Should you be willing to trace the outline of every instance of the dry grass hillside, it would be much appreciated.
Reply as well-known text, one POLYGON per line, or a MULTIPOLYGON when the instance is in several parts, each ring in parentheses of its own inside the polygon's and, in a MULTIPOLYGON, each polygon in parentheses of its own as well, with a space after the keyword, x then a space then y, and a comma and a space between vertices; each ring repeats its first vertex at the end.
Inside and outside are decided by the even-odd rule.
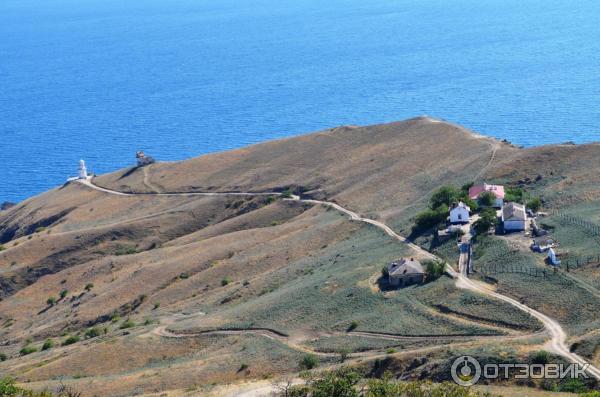
MULTIPOLYGON (((213 385, 298 372, 303 355, 315 354, 322 366, 338 364, 341 352, 364 363, 383 356, 396 360, 397 371, 426 377, 439 369, 439 360, 468 348, 502 354, 525 354, 540 347, 539 323, 503 303, 456 288, 448 277, 397 291, 381 291, 377 282, 382 267, 393 258, 419 255, 373 226, 357 223, 332 208, 285 200, 277 196, 207 196, 111 195, 74 182, 24 201, 0 215, 0 352, 7 357, 0 364, 0 374, 9 375, 32 388, 54 387, 64 382, 89 395, 138 395, 177 390, 200 396, 213 385)), ((384 219, 399 231, 407 232, 413 215, 424 207, 431 192, 441 185, 490 180, 524 185, 565 210, 596 201, 600 145, 542 147, 524 150, 427 117, 368 127, 343 127, 175 163, 157 163, 148 167, 127 169, 94 178, 95 185, 124 192, 266 192, 291 190, 304 196, 334 201, 369 217, 384 219)))

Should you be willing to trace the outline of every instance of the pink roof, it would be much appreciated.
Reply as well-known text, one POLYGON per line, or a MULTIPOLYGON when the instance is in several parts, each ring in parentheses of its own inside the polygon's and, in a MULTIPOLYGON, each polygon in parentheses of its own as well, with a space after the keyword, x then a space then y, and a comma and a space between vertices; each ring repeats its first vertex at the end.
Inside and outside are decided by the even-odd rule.
POLYGON ((500 185, 490 185, 485 183, 482 185, 472 186, 469 190, 469 197, 474 200, 477 199, 480 194, 485 191, 489 191, 494 193, 497 198, 503 199, 505 195, 504 186, 500 185))

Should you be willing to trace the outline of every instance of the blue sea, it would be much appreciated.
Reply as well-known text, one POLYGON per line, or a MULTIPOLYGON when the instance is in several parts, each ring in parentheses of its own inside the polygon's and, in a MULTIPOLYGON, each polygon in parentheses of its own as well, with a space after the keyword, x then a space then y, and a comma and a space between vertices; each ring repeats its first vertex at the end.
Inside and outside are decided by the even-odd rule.
POLYGON ((398 120, 426 114, 458 123, 485 134, 526 146, 567 141, 584 142, 600 140, 600 2, 596 0, 561 1, 543 0, 368 0, 0 0, 0 201, 18 201, 57 185, 76 173, 78 159, 84 158, 93 172, 103 173, 133 164, 136 150, 141 149, 160 160, 176 160, 344 124, 364 125, 398 120))

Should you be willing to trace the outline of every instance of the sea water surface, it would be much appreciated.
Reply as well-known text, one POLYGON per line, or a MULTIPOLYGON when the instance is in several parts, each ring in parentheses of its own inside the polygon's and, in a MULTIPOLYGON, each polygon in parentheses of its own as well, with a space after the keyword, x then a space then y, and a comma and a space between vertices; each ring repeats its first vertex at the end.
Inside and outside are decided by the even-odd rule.
POLYGON ((64 182, 65 178, 76 173, 77 161, 83 157, 92 171, 102 173, 133 164, 135 151, 141 149, 161 160, 175 160, 344 124, 364 125, 397 120, 425 114, 458 123, 480 132, 526 146, 567 141, 584 142, 600 140, 600 2, 596 0, 561 1, 543 0, 359 0, 0 0, 0 201, 18 201, 64 182))

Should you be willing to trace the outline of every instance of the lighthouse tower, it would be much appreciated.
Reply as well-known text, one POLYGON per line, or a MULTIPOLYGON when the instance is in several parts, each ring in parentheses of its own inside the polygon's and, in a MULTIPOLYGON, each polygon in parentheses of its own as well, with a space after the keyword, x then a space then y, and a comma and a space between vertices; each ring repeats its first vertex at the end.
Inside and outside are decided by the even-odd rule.
POLYGON ((79 163, 79 171, 78 178, 81 179, 87 179, 88 177, 86 166, 84 160, 80 160, 79 163))

